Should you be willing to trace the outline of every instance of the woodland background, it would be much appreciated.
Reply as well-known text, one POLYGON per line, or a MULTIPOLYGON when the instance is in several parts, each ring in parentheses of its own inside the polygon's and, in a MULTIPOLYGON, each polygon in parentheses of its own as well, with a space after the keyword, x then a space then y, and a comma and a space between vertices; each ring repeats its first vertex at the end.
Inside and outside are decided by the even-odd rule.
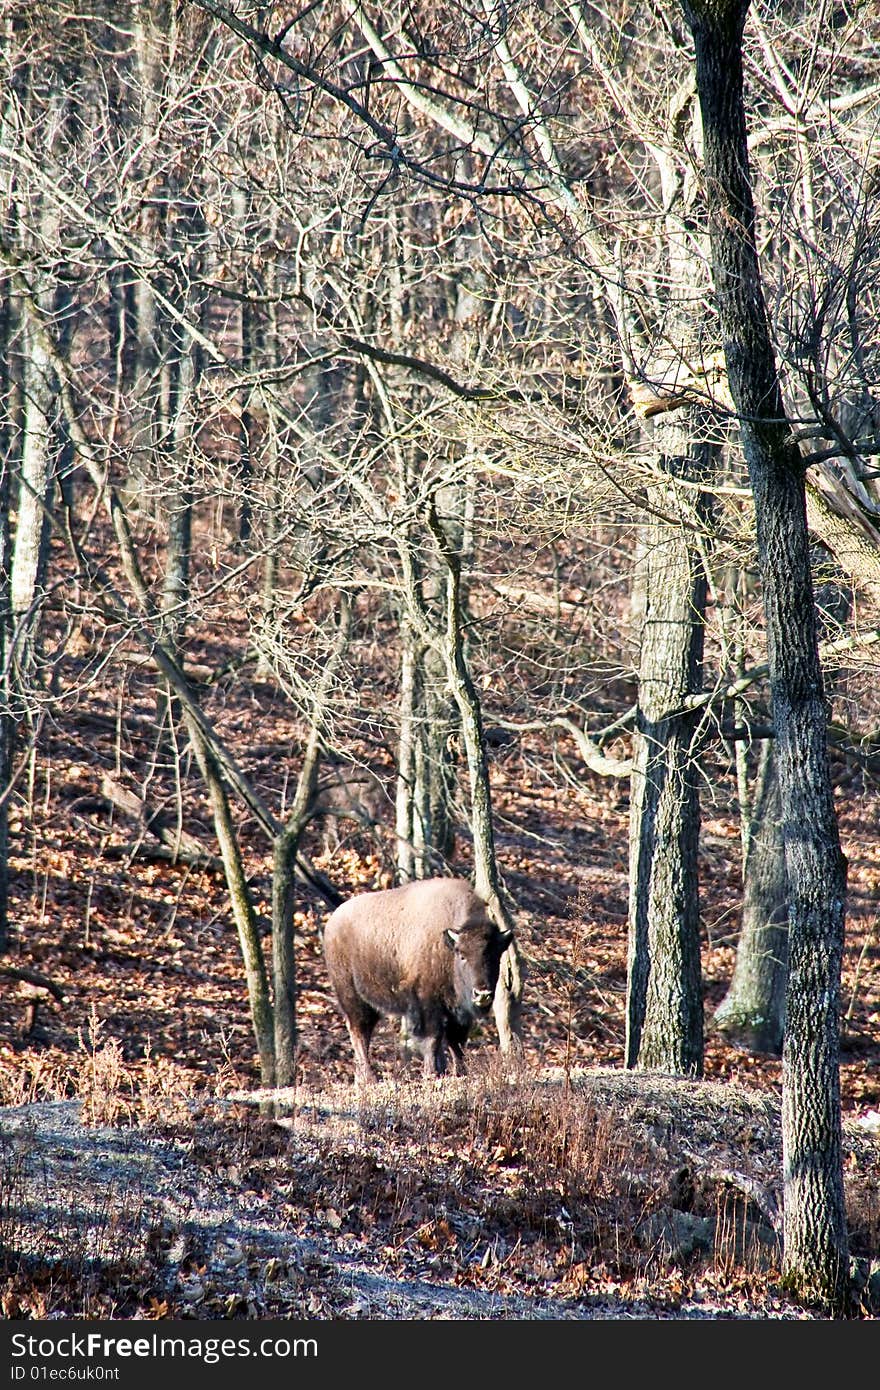
MULTIPOLYGON (((754 506, 726 375, 707 237, 703 145, 690 36, 678 5, 218 5, 154 0, 28 5, 2 0, 0 359, 2 692, 0 754, 0 1098, 10 1106, 91 1092, 98 1054, 118 1067, 115 1093, 212 1094, 274 1081, 312 1089, 350 1081, 351 1053, 323 971, 319 930, 333 902, 428 872, 471 875, 515 920, 526 973, 521 1030, 527 1069, 646 1065, 780 1093, 787 903, 754 506), (689 956, 691 1034, 652 1061, 634 1051, 627 950, 640 911, 689 956), (661 730, 670 806, 645 810, 643 769, 661 730)), ((841 994, 841 1102, 850 1122, 880 1109, 877 854, 880 365, 877 212, 880 21, 868 2, 755 4, 743 44, 757 248, 786 411, 805 471, 814 591, 829 710, 829 759, 848 880, 841 994)), ((869 1182, 861 1197, 853 1251, 876 1257, 877 1197, 869 1182)), ((414 1074, 389 1024, 376 1039, 380 1065, 397 1081, 414 1074)), ((490 1025, 471 1048, 478 1075, 495 1049, 490 1025)))

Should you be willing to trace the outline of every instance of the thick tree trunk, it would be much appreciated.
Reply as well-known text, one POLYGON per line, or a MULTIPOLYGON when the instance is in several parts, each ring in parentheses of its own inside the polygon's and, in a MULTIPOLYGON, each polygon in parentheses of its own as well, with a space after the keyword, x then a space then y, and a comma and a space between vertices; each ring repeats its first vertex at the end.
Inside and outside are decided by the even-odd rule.
MULTIPOLYGON (((734 1044, 756 1054, 781 1055, 784 1035, 788 962, 788 887, 780 809, 779 783, 772 743, 768 742, 761 758, 748 835, 748 851, 745 858, 742 921, 734 972, 728 992, 713 1016, 713 1026, 734 1044)), ((748 807, 743 807, 741 813, 748 816, 748 807)))
POLYGON ((839 1311, 848 1298, 848 1243, 842 1169, 839 1070, 840 975, 844 936, 846 862, 840 848, 826 744, 826 713, 810 567, 803 464, 784 409, 767 318, 756 245, 743 93, 742 36, 749 0, 681 0, 696 46, 696 78, 703 119, 706 186, 714 278, 729 378, 754 495, 765 612, 789 894, 790 937, 786 1035, 783 1058, 784 1270, 788 1286, 839 1311))
MULTIPOLYGON (((745 749, 738 742, 737 753, 743 847, 743 911, 735 967, 729 990, 713 1018, 713 1025, 733 1044, 757 1054, 781 1055, 783 1050, 788 972, 788 885, 782 829, 779 783, 774 741, 767 738, 761 747, 753 794, 749 796, 745 749)), ((825 618, 842 625, 849 615, 851 591, 830 580, 816 591, 820 637, 827 637, 825 618)), ((850 522, 846 535, 855 529, 850 522)))
POLYGON ((0 288, 0 953, 6 950, 8 942, 8 812, 10 783, 12 775, 14 730, 9 663, 12 632, 11 591, 11 540, 9 520, 13 450, 12 385, 8 367, 10 356, 12 332, 12 305, 4 283, 0 288))
POLYGON ((713 450, 708 446, 694 447, 697 423, 693 409, 656 425, 655 456, 670 485, 651 490, 655 517, 646 527, 642 554, 644 607, 641 642, 638 725, 634 741, 630 825, 630 886, 626 1066, 700 1076, 703 1064, 703 1013, 700 960, 698 872, 699 806, 695 740, 699 716, 694 712, 678 713, 701 688, 707 580, 703 563, 690 533, 705 526, 709 507, 708 497, 689 488, 676 492, 675 478, 681 476, 691 483, 707 478, 713 450), (679 509, 682 524, 672 525, 661 517, 679 509))

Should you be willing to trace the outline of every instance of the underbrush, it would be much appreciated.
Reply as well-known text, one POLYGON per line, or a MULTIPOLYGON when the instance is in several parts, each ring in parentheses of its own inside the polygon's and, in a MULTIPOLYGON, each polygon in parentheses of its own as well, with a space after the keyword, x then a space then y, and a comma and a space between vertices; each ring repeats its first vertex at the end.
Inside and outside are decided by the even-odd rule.
POLYGON ((300 1235, 328 1234, 365 1258, 378 1258, 401 1278, 427 1278, 463 1288, 570 1302, 634 1296, 675 1307, 701 1285, 763 1299, 779 1278, 779 1240, 758 1206, 723 1182, 699 1181, 645 1129, 632 1124, 624 1109, 596 1101, 582 1090, 520 1078, 514 1083, 488 1075, 438 1086, 381 1087, 366 1095, 347 1090, 301 1095, 281 1122, 268 1121, 244 1106, 203 1126, 191 1140, 193 1161, 205 1163, 227 1154, 220 1171, 234 1171, 250 1187, 271 1188, 282 1197, 286 1216, 300 1235))
MULTIPOLYGON (((677 1317, 683 1304, 725 1308, 719 1316, 809 1317, 781 1293, 778 1109, 764 1097, 734 1088, 608 1071, 569 1078, 525 1071, 512 1078, 489 1064, 482 1073, 434 1084, 384 1084, 362 1093, 349 1086, 288 1092, 185 1096, 163 1065, 147 1080, 140 1062, 136 1087, 121 1056, 98 1032, 84 1043, 76 1084, 83 1122, 145 1127, 146 1143, 164 1145, 190 1176, 267 1222, 280 1241, 270 1257, 242 1236, 231 1253, 201 1244, 183 1221, 171 1229, 159 1194, 108 1181, 87 1221, 70 1194, 23 1184, 23 1149, 0 1148, 0 1297, 6 1317, 403 1317, 353 1295, 351 1269, 364 1267, 395 1287, 418 1286, 474 1299, 474 1316, 575 1316, 613 1316, 612 1307, 643 1317, 677 1317), (507 1312, 486 1314, 486 1298, 501 1300, 507 1312)), ((853 1255, 861 1262, 861 1314, 876 1315, 880 1219, 875 1152, 850 1143, 846 1166, 853 1255)))
MULTIPOLYGON (((154 1054, 149 1042, 136 1060, 127 1060, 119 1038, 106 1035, 105 1025, 93 1012, 87 1029, 78 1033, 78 1049, 71 1054, 52 1049, 0 1056, 0 1107, 13 1107, 73 1099, 80 1101, 82 1123, 89 1125, 133 1126, 152 1124, 161 1118, 166 1122, 176 1115, 184 1122, 191 1098, 206 1087, 206 1076, 165 1056, 154 1054)), ((210 1078, 211 1095, 221 1095, 241 1082, 231 1065, 218 1069, 210 1078)))

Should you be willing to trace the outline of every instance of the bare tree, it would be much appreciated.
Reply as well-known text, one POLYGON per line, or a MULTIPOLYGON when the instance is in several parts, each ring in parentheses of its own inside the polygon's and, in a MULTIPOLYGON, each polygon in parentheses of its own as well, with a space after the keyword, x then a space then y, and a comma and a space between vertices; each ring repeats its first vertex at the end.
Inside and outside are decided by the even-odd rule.
POLYGON ((839 844, 826 745, 826 718, 811 577, 802 460, 785 413, 767 318, 757 251, 743 91, 742 46, 747 0, 682 0, 696 46, 696 75, 703 119, 707 199, 714 272, 728 373, 755 498, 759 561, 763 586, 789 892, 790 965, 783 1081, 786 1278, 792 1287, 842 1310, 848 1295, 847 1233, 841 1161, 839 1066, 839 999, 847 866, 839 844))
POLYGON ((11 607, 11 540, 9 520, 9 509, 13 453, 9 411, 10 382, 6 365, 9 359, 11 307, 7 287, 4 282, 0 288, 0 358, 4 364, 0 369, 0 496, 0 952, 5 951, 8 939, 8 809, 13 767, 14 727, 11 675, 13 629, 11 607))

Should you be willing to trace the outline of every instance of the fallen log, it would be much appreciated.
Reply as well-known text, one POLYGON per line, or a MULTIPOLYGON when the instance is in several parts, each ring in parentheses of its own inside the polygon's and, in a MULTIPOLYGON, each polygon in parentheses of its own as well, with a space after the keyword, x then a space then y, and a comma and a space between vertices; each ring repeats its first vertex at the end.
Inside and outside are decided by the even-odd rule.
POLYGON ((23 967, 16 967, 0 964, 0 976, 27 983, 46 990, 60 1003, 65 1003, 65 996, 62 989, 54 981, 35 970, 23 967))
MULTIPOLYGON (((35 988, 44 990, 53 996, 58 1003, 62 1004, 66 1001, 63 991, 53 980, 39 972, 27 967, 16 967, 0 964, 0 976, 25 983, 35 988)), ((40 1000, 34 996, 25 999, 25 1015, 24 1022, 19 1031, 21 1038, 26 1039, 32 1037, 37 1028, 38 1012, 40 1000)))
MULTIPOLYGON (((222 862, 219 857, 210 853, 195 836, 179 828, 175 818, 160 809, 150 813, 144 800, 106 773, 102 779, 101 790, 105 800, 160 843, 157 857, 194 866, 222 871, 222 862)), ((304 854, 298 853, 294 871, 297 880, 309 886, 332 908, 340 905, 344 897, 327 876, 314 866, 304 854)), ((104 854, 112 853, 112 846, 106 846, 104 854)), ((130 853, 133 847, 127 846, 130 853)))
POLYGON ((157 840, 163 848, 163 858, 190 865, 214 868, 222 868, 220 858, 206 850, 197 837, 179 827, 175 818, 162 809, 151 811, 144 800, 106 773, 102 778, 101 791, 106 801, 122 814, 136 823, 142 831, 157 840))

